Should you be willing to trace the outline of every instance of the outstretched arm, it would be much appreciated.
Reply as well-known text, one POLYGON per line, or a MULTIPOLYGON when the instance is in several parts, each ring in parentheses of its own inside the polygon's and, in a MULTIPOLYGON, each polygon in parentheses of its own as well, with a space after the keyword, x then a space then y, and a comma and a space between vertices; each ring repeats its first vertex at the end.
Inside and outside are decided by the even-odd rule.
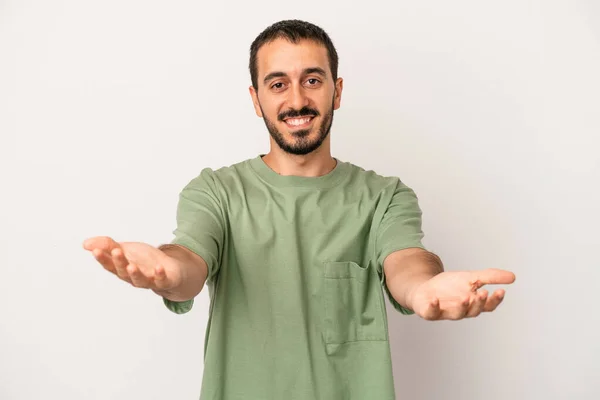
POLYGON ((158 248, 142 242, 118 242, 109 237, 103 236, 87 239, 82 246, 92 253, 98 262, 108 271, 135 287, 150 289, 159 295, 173 301, 184 301, 194 298, 202 289, 207 278, 208 272, 207 264, 202 258, 185 247, 171 244, 163 245, 158 248))
POLYGON ((514 282, 516 276, 511 272, 498 269, 490 269, 475 271, 449 271, 445 272, 441 261, 437 255, 420 248, 409 248, 392 253, 384 260, 384 271, 388 288, 391 294, 398 303, 407 308, 412 310, 421 317, 428 320, 458 320, 463 318, 476 317, 482 312, 492 312, 502 301, 505 293, 504 289, 499 289, 489 296, 487 290, 480 288, 486 284, 509 284, 514 282))

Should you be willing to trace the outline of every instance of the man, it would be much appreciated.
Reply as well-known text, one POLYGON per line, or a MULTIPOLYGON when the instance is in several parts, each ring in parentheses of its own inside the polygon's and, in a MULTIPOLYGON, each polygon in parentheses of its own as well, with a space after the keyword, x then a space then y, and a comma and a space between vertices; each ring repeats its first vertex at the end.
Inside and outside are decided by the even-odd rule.
POLYGON ((403 314, 415 313, 426 320, 463 319, 494 310, 503 300, 504 289, 489 295, 482 285, 512 283, 515 278, 511 272, 494 269, 478 271, 444 272, 440 259, 422 246, 421 213, 415 193, 397 178, 385 177, 330 156, 330 133, 334 110, 339 109, 344 81, 337 76, 338 55, 329 37, 322 29, 305 21, 280 21, 263 31, 251 45, 250 70, 253 85, 249 88, 256 114, 263 119, 270 134, 270 152, 217 171, 206 168, 181 191, 177 214, 177 227, 172 243, 158 248, 143 243, 127 242, 118 243, 107 237, 90 238, 83 244, 106 269, 136 287, 149 288, 162 297, 167 307, 177 313, 187 313, 206 282, 210 298, 209 320, 205 338, 205 362, 201 399, 287 400, 300 399, 395 399, 383 288, 395 308, 403 314))

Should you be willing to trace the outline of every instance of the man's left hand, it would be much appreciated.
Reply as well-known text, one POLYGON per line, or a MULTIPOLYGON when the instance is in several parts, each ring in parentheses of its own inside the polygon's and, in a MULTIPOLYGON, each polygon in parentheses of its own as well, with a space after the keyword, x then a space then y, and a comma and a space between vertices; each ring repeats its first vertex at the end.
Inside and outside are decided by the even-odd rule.
POLYGON ((510 284, 514 282, 516 276, 511 272, 498 269, 488 269, 479 271, 448 271, 440 273, 419 285, 410 295, 410 305, 416 314, 427 320, 456 320, 478 316, 482 312, 493 312, 503 300, 505 293, 504 289, 499 289, 488 296, 488 291, 480 288, 487 284, 510 284))

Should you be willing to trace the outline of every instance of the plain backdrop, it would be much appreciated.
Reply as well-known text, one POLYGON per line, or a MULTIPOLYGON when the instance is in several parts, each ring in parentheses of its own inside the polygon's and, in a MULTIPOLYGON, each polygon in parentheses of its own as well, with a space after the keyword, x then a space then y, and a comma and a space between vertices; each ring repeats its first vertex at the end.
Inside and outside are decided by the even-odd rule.
POLYGON ((203 343, 208 311, 208 292, 200 293, 193 310, 185 315, 171 314, 153 292, 132 287, 106 272, 80 244, 88 237, 107 234, 120 241, 141 241, 157 245, 171 240, 179 191, 204 168, 230 165, 268 151, 268 134, 261 119, 255 117, 249 94, 248 54, 251 42, 265 27, 281 19, 300 18, 320 25, 331 35, 340 55, 339 75, 345 79, 341 110, 336 111, 331 135, 333 156, 385 175, 397 175, 418 194, 423 213, 424 244, 442 258, 447 270, 505 268, 517 275, 498 311, 469 320, 433 322, 398 314, 388 305, 396 388, 398 399, 600 399, 599 291, 600 203, 600 3, 596 1, 377 1, 229 2, 121 0, 89 1, 0 0, 0 399, 197 399, 203 371, 203 343))

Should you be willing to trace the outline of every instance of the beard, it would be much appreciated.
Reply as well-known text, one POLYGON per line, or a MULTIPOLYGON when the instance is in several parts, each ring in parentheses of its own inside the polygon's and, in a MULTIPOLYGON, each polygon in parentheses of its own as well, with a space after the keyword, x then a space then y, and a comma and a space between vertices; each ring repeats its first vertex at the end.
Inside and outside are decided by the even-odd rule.
MULTIPOLYGON (((287 153, 295 155, 305 155, 314 151, 320 147, 329 134, 333 121, 333 101, 331 107, 325 114, 320 125, 309 129, 298 130, 290 133, 294 138, 287 141, 283 134, 279 131, 274 123, 266 117, 263 110, 263 118, 267 128, 271 136, 280 148, 287 153), (311 140, 309 137, 312 129, 318 129, 317 137, 311 140)), ((282 121, 287 117, 319 116, 320 114, 317 110, 308 107, 304 107, 299 110, 289 110, 278 115, 278 121, 282 121)))

